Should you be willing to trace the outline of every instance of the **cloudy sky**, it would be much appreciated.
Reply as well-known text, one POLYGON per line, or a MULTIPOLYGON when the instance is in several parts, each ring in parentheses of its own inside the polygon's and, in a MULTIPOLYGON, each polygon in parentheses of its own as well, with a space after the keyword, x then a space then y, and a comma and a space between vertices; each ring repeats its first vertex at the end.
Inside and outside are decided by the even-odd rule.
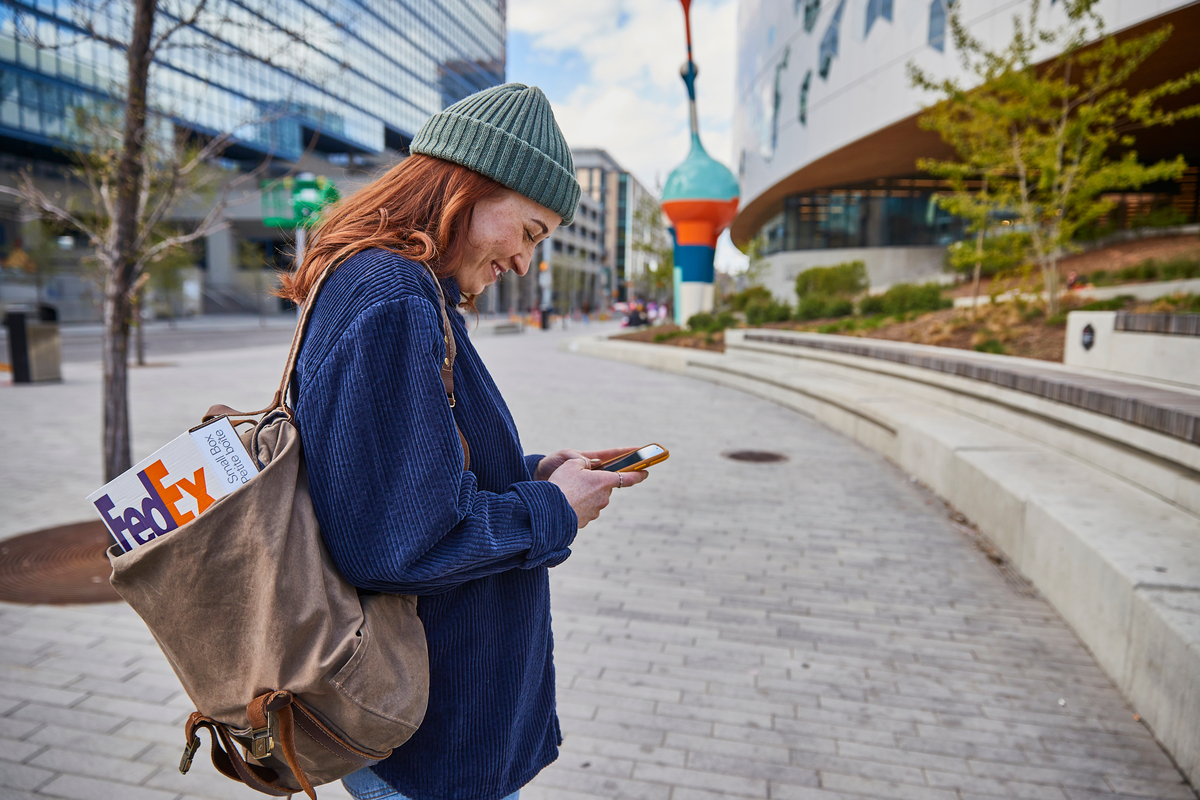
MULTIPOLYGON (((678 71, 687 58, 682 9, 680 0, 508 0, 507 80, 540 86, 551 101, 559 124, 572 146, 603 148, 653 191, 688 154, 687 96, 678 71)), ((697 90, 702 140, 710 155, 732 169, 731 134, 735 78, 736 0, 693 0, 691 10, 694 57, 699 68, 697 90)), ((718 268, 739 270, 745 259, 730 245, 727 233, 718 249, 718 268)))

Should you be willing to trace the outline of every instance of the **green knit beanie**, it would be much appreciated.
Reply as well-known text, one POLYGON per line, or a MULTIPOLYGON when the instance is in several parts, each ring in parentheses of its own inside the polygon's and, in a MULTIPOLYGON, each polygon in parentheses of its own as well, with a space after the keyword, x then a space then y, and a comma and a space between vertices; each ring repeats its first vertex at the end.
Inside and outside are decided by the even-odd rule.
POLYGON ((410 153, 432 156, 456 163, 478 172, 527 197, 560 215, 564 226, 572 223, 581 193, 576 176, 571 152, 554 118, 550 104, 540 89, 516 83, 509 83, 474 94, 448 107, 427 120, 410 144, 410 153))

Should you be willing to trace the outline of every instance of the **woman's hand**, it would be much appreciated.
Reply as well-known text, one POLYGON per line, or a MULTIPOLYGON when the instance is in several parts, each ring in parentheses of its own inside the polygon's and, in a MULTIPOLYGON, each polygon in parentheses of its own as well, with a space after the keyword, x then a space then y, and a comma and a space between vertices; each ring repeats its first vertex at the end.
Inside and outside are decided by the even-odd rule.
POLYGON ((587 523, 597 518, 601 510, 607 506, 612 491, 617 488, 626 488, 641 482, 649 476, 646 471, 618 473, 590 469, 592 459, 605 460, 603 454, 610 458, 630 451, 617 449, 606 451, 592 451, 567 460, 555 469, 548 480, 560 488, 577 515, 579 529, 585 527, 587 523))
POLYGON ((627 447, 593 451, 579 451, 572 449, 561 450, 553 454, 546 456, 540 461, 534 476, 534 480, 548 480, 555 471, 569 460, 582 458, 591 462, 591 467, 594 468, 605 462, 617 457, 631 452, 637 449, 636 447, 627 447))

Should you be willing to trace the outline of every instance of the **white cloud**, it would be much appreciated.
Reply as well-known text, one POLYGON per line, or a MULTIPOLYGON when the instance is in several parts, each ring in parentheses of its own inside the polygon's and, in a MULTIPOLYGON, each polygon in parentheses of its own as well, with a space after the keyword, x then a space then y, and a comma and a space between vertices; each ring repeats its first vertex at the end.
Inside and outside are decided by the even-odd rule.
MULTIPOLYGON (((536 52, 578 55, 588 66, 588 79, 568 90, 549 93, 557 118, 571 145, 603 147, 651 189, 686 157, 688 144, 688 113, 686 92, 678 71, 687 58, 682 7, 677 0, 509 0, 507 17, 509 30, 528 36, 536 52)), ((731 167, 731 129, 735 76, 736 0, 694 0, 691 11, 694 57, 700 71, 697 88, 703 143, 711 156, 731 167)), ((513 76, 537 83, 536 76, 513 76)))

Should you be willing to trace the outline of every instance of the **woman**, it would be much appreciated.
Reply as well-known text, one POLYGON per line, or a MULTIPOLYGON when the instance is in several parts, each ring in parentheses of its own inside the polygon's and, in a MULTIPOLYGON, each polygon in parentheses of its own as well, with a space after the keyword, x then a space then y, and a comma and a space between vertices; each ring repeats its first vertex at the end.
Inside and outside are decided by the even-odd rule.
POLYGON ((592 452, 565 450, 546 457, 524 455, 510 414, 470 341, 456 305, 477 295, 507 272, 527 274, 534 246, 573 218, 580 193, 570 152, 541 90, 510 83, 467 98, 431 118, 412 141, 410 157, 340 205, 321 225, 301 268, 285 281, 285 295, 302 303, 328 264, 338 265, 318 295, 297 368, 296 418, 301 432, 312 499, 328 550, 345 578, 360 589, 416 595, 429 646, 430 694, 426 718, 411 739, 384 761, 343 780, 355 798, 501 800, 515 793, 556 757, 561 738, 556 714, 547 569, 564 561, 577 530, 596 518, 614 488, 639 483, 647 474, 591 471, 589 466, 630 449, 592 452), (441 306, 448 305, 453 337, 445 336, 441 306), (452 361, 453 396, 440 370, 452 361))

